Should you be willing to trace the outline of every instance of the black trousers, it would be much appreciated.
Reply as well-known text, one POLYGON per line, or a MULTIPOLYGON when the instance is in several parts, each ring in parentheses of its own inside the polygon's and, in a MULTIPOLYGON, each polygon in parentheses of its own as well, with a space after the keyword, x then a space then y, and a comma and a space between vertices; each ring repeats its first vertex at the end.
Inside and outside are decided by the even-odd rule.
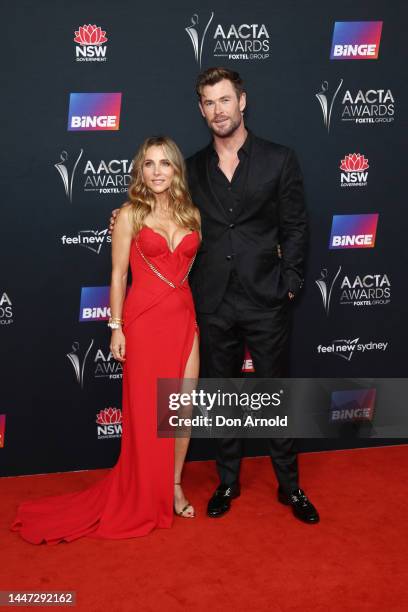
MULTIPOLYGON (((212 378, 240 378, 246 343, 251 355, 257 378, 284 377, 290 328, 291 308, 289 300, 267 309, 255 304, 248 295, 233 270, 223 299, 216 311, 210 314, 197 312, 197 319, 200 330, 200 353, 201 367, 200 376, 212 378)), ((280 486, 287 494, 299 487, 297 456, 294 439, 284 438, 272 438, 267 441, 274 471, 280 486)), ((239 482, 240 463, 242 455, 243 440, 235 438, 217 439, 216 465, 221 484, 229 486, 239 482)))

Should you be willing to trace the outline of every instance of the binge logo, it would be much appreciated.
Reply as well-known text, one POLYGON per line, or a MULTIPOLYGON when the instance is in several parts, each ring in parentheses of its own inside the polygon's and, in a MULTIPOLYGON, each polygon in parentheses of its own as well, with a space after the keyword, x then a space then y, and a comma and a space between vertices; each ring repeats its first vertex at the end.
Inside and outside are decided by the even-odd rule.
POLYGON ((251 355, 247 346, 246 345, 243 363, 241 371, 244 372, 255 372, 255 369, 253 365, 253 361, 251 355))
POLYGON ((340 60, 345 59, 377 59, 378 55, 383 21, 367 21, 365 22, 335 22, 333 34, 332 46, 330 55, 330 59, 340 60))
POLYGON ((0 415, 0 448, 3 448, 5 443, 5 423, 6 415, 0 415))
POLYGON ((70 97, 68 119, 68 131, 85 131, 108 130, 119 130, 122 93, 71 93, 70 97))
POLYGON ((333 217, 329 247, 329 249, 362 248, 373 248, 375 245, 375 240, 379 214, 375 213, 373 214, 345 215, 334 215, 333 217))
POLYGON ((376 393, 376 388, 363 389, 336 391, 332 392, 331 399, 331 422, 358 421, 373 421, 376 393))
POLYGON ((110 286, 104 287, 82 287, 81 291, 80 310, 79 322, 99 321, 108 320, 110 316, 109 297, 110 286))

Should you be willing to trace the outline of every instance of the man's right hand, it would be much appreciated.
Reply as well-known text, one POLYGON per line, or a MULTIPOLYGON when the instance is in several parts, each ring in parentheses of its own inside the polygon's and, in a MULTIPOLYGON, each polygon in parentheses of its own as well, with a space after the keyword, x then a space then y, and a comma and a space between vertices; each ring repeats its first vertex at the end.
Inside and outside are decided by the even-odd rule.
POLYGON ((109 234, 112 234, 114 227, 116 219, 116 217, 120 209, 113 209, 112 212, 109 222, 109 234))

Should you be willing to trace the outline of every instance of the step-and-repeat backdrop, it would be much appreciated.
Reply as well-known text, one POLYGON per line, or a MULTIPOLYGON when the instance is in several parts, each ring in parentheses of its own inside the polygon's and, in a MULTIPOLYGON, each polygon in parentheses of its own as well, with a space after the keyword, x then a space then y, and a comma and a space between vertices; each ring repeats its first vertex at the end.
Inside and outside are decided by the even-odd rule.
MULTIPOLYGON (((183 2, 139 4, 132 2, 37 2, 20 0, 3 7, 3 119, 0 174, 2 178, 0 309, 1 375, 0 404, 0 474, 9 475, 104 467, 114 464, 121 444, 121 365, 110 355, 107 323, 110 274, 110 237, 106 227, 111 210, 125 202, 132 157, 145 136, 167 134, 176 140, 186 157, 206 145, 210 136, 199 112, 194 87, 199 70, 219 64, 239 71, 245 80, 248 99, 247 124, 258 136, 295 148, 304 173, 311 232, 305 287, 295 309, 291 351, 291 375, 299 377, 367 377, 368 388, 372 377, 402 377, 406 375, 407 254, 405 235, 407 223, 403 128, 407 108, 403 79, 406 16, 401 2, 368 1, 334 3, 293 0, 276 4, 264 1, 183 2)), ((300 450, 347 447, 349 439, 300 441, 300 450)), ((189 459, 211 457, 214 449, 209 440, 192 440, 189 459)), ((264 454, 263 440, 255 440, 247 448, 248 454, 264 454)), ((356 436, 355 446, 373 444, 356 436)), ((244 369, 252 370, 249 356, 244 369)))

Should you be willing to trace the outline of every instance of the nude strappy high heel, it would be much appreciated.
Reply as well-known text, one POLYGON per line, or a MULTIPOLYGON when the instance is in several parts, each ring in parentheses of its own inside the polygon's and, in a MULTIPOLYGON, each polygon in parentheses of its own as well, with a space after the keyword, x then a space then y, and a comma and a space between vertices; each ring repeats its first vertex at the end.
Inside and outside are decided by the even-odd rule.
MULTIPOLYGON (((195 517, 195 513, 191 516, 187 516, 184 514, 187 509, 191 507, 194 510, 193 506, 187 500, 187 503, 183 508, 181 511, 176 511, 175 506, 174 508, 174 513, 179 516, 185 518, 193 518, 195 517)), ((175 482, 174 485, 176 485, 181 486, 181 482, 175 482)))

